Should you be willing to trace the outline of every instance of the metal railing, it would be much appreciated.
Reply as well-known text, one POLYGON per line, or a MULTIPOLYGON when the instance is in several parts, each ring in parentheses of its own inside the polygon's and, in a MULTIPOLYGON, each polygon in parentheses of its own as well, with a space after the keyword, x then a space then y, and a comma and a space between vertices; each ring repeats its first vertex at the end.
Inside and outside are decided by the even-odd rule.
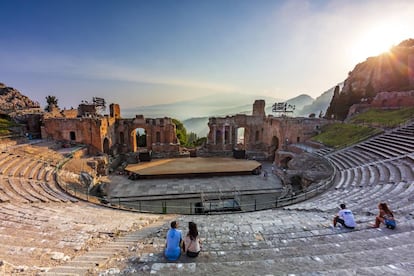
POLYGON ((334 183, 337 172, 336 167, 327 159, 334 171, 330 177, 321 181, 311 189, 305 192, 280 198, 280 194, 275 192, 271 193, 257 194, 256 195, 239 193, 234 195, 233 199, 237 196, 239 200, 237 203, 238 206, 227 206, 217 210, 217 208, 213 209, 211 204, 206 201, 201 210, 196 204, 204 201, 205 193, 200 193, 199 195, 184 199, 150 200, 137 200, 136 197, 110 197, 112 198, 90 196, 88 187, 83 188, 69 187, 67 184, 60 181, 58 172, 72 157, 68 157, 61 161, 56 168, 55 179, 59 186, 69 194, 79 199, 87 201, 92 203, 104 205, 111 208, 140 212, 167 214, 184 214, 188 215, 199 214, 215 214, 232 213, 249 212, 270 209, 279 208, 307 200, 322 193, 331 187, 334 183))
POLYGON ((242 194, 237 194, 238 200, 233 206, 224 206, 221 208, 212 207, 212 201, 202 201, 202 196, 183 199, 173 199, 140 200, 133 197, 114 197, 108 198, 104 197, 90 196, 88 188, 81 188, 71 187, 58 181, 62 188, 69 194, 79 199, 91 202, 97 204, 101 204, 111 208, 141 212, 164 214, 183 214, 188 215, 201 214, 214 214, 233 213, 248 212, 279 208, 301 202, 307 200, 324 192, 334 184, 336 172, 334 167, 334 173, 327 179, 323 180, 313 188, 305 192, 280 198, 280 194, 275 192, 271 193, 251 195, 242 194), (197 204, 203 202, 202 208, 197 204))

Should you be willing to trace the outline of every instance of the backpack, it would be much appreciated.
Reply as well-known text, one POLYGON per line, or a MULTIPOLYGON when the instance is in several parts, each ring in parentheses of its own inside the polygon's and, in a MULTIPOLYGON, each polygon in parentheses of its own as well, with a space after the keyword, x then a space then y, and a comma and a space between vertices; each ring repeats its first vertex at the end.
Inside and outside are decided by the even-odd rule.
POLYGON ((385 224, 387 228, 391 229, 395 229, 396 227, 396 221, 392 219, 385 219, 385 224))

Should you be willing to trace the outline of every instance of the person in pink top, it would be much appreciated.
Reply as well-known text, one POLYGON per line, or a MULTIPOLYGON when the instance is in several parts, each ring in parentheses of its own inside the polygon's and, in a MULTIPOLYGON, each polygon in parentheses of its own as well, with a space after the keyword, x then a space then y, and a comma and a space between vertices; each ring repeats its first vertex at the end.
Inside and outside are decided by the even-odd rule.
POLYGON ((184 251, 188 257, 196 257, 198 256, 200 251, 201 251, 201 240, 200 242, 197 226, 194 222, 189 222, 189 230, 187 234, 184 239, 184 251))

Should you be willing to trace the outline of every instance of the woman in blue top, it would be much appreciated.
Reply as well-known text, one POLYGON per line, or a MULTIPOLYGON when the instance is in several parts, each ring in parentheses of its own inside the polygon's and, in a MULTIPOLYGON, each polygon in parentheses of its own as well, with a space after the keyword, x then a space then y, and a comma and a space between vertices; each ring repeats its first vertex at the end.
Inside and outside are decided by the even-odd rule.
POLYGON ((181 231, 176 229, 178 227, 178 223, 176 221, 172 221, 171 224, 171 228, 167 233, 166 244, 165 255, 168 260, 173 261, 177 260, 180 256, 181 250, 182 235, 181 231))

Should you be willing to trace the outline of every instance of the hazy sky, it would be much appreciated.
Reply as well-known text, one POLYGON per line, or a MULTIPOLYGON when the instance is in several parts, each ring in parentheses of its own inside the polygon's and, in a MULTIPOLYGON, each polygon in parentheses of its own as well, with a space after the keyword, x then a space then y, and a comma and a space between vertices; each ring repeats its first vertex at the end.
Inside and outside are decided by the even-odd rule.
POLYGON ((82 100, 90 100, 94 96, 104 97, 109 102, 121 103, 121 108, 172 102, 220 93, 234 92, 270 96, 287 99, 303 93, 316 97, 329 88, 344 80, 357 63, 364 61, 369 55, 375 55, 408 38, 414 38, 414 1, 387 0, 359 1, 323 1, 207 0, 174 1, 168 0, 129 1, 125 0, 0 0, 1 21, 0 26, 0 81, 19 90, 24 94, 44 105, 46 95, 56 95, 61 107, 76 106, 82 100))

